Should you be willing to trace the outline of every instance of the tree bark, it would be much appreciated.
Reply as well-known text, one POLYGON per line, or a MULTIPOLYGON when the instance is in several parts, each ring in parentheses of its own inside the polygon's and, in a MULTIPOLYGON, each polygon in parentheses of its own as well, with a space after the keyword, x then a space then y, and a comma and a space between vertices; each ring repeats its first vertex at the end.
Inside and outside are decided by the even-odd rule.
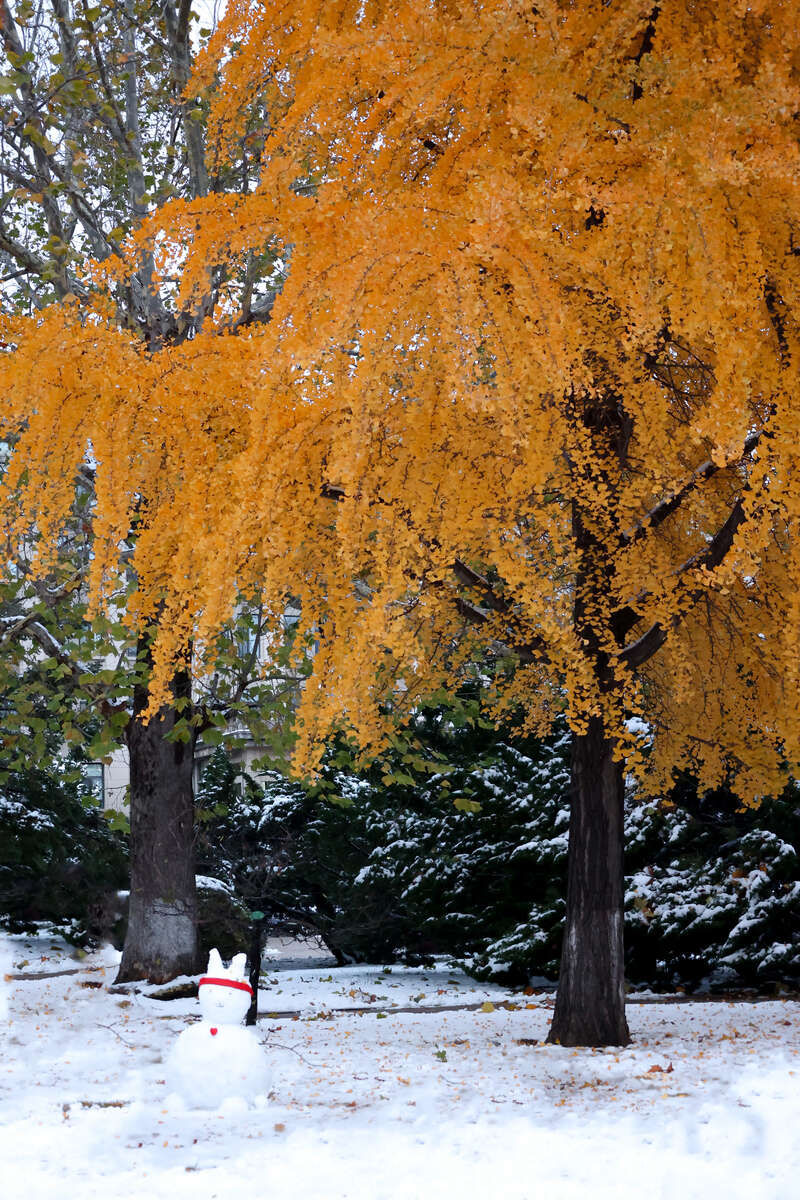
MULTIPOLYGON (((131 879, 129 922, 117 982, 145 979, 160 984, 183 974, 192 974, 201 969, 198 958, 196 898, 194 861, 193 736, 188 742, 165 740, 179 716, 174 707, 166 706, 147 723, 142 718, 147 705, 147 688, 141 684, 134 691, 134 715, 126 733, 130 762, 131 879)), ((182 696, 188 703, 190 686, 187 674, 179 671, 172 686, 176 699, 182 696)), ((191 709, 185 708, 180 715, 186 716, 191 709)))
POLYGON ((567 907, 558 990, 549 1041, 570 1046, 626 1045, 630 1039, 625 1013, 623 931, 624 894, 623 855, 624 780, 622 764, 613 760, 613 741, 606 735, 601 717, 591 717, 585 734, 573 734, 571 815, 569 837, 567 907))

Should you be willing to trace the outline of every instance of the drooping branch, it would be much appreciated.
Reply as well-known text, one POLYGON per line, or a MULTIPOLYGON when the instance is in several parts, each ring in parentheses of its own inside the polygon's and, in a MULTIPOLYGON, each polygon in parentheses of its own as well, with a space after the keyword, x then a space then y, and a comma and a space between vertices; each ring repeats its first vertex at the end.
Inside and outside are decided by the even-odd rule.
MULTIPOLYGON (((496 640, 498 646, 509 653, 515 655, 523 664, 547 664, 549 660, 544 639, 537 637, 521 640, 512 635, 504 638, 499 636, 496 640)), ((462 597, 456 597, 454 603, 457 612, 469 623, 475 625, 483 625, 490 621, 491 615, 488 611, 477 605, 471 603, 462 597)))
POLYGON ((619 544, 622 549, 639 542, 650 530, 656 529, 671 515, 676 511, 698 486, 714 476, 721 470, 736 465, 754 450, 765 433, 765 428, 763 427, 746 439, 740 458, 733 463, 719 464, 710 459, 701 464, 676 491, 653 507, 632 527, 620 535, 619 544))
MULTIPOLYGON (((654 506, 639 522, 620 536, 619 545, 624 548, 635 544, 666 521, 695 490, 722 470, 739 464, 753 452, 769 431, 763 426, 744 441, 741 455, 733 462, 720 464, 710 459, 698 466, 677 490, 654 506)), ((456 597, 455 606, 460 615, 471 624, 486 625, 494 613, 509 616, 515 611, 513 601, 497 591, 489 580, 460 559, 455 559, 451 567, 456 580, 465 587, 482 593, 479 605, 463 597, 456 597)), ((673 575, 680 580, 696 569, 711 570, 720 565, 730 550, 737 530, 745 519, 744 508, 740 497, 733 506, 727 518, 706 547, 689 557, 674 570, 673 575)), ((686 605, 691 606, 705 594, 704 589, 688 586, 682 598, 682 611, 674 616, 667 627, 655 621, 648 630, 621 651, 618 659, 631 669, 644 665, 666 641, 669 629, 681 624, 686 605)), ((614 613, 612 625, 615 636, 621 640, 642 620, 638 609, 648 598, 649 593, 640 593, 635 602, 614 613)), ((504 640, 523 662, 547 662, 546 642, 539 637, 519 643, 512 635, 504 640)), ((341 502, 346 496, 344 488, 335 484, 324 484, 321 490, 322 496, 341 502)))
MULTIPOLYGON (((685 578, 689 571, 695 569, 711 570, 720 565, 731 549, 734 537, 746 516, 741 498, 738 498, 726 520, 706 548, 686 560, 675 572, 676 576, 685 578)), ((644 634, 620 653, 619 660, 631 668, 639 667, 648 661, 664 643, 669 630, 660 622, 655 622, 644 634)), ((670 621, 670 628, 678 627, 685 613, 685 606, 691 606, 707 594, 708 590, 687 585, 682 596, 678 593, 682 606, 681 612, 674 615, 670 621)), ((637 620, 636 614, 631 611, 631 615, 637 620)))
MULTIPOLYGON (((481 625, 490 620, 491 612, 508 616, 514 613, 514 605, 508 598, 499 594, 488 579, 467 565, 462 559, 456 558, 452 564, 452 572, 456 580, 465 587, 480 591, 483 604, 478 605, 460 596, 456 596, 454 602, 456 610, 471 624, 481 625)), ((512 636, 506 639, 509 648, 525 662, 546 661, 546 642, 537 636, 520 642, 512 636)), ((325 498, 341 502, 346 498, 346 492, 341 485, 326 483, 321 487, 321 494, 325 498)))
MULTIPOLYGON (((738 465, 755 450, 762 438, 770 436, 766 425, 746 438, 740 457, 733 462, 718 464, 708 460, 696 468, 680 488, 657 505, 633 527, 620 536, 620 547, 627 547, 641 540, 649 530, 657 528, 673 513, 677 511, 685 499, 699 486, 723 469, 738 465)), ((688 558, 673 571, 673 576, 680 579, 693 569, 704 567, 709 570, 721 564, 731 547, 734 534, 745 518, 741 497, 736 500, 727 519, 706 547, 688 558)), ((620 659, 632 668, 642 665, 649 660, 665 641, 668 631, 657 621, 639 638, 622 651, 620 659)), ((613 632, 618 641, 622 641, 641 619, 638 610, 652 593, 642 592, 632 602, 616 612, 612 619, 613 632)), ((680 623, 681 617, 677 614, 670 623, 673 628, 680 623)), ((696 593, 690 600, 694 601, 700 593, 696 593)))
MULTIPOLYGON (((453 572, 457 580, 466 587, 480 590, 483 594, 483 603, 486 608, 474 605, 460 596, 456 600, 456 607, 460 614, 473 623, 482 624, 489 620, 489 614, 486 610, 508 616, 514 613, 514 606, 508 598, 497 593, 490 581, 471 568, 460 559, 456 559, 453 564, 453 572)), ((508 637, 504 639, 515 654, 524 662, 547 662, 547 645, 543 638, 536 636, 521 641, 511 631, 508 637)))
POLYGON ((484 597, 484 603, 492 610, 499 613, 509 613, 513 607, 507 598, 498 594, 490 582, 486 578, 475 571, 460 559, 456 559, 453 564, 452 569, 456 579, 466 587, 480 589, 484 597))

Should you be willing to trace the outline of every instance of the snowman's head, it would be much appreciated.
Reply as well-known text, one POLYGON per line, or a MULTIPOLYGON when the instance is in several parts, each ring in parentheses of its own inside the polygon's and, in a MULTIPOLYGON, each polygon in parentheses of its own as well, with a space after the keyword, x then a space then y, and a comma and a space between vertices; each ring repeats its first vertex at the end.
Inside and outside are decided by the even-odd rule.
POLYGON ((254 992, 245 978, 246 955, 242 954, 236 955, 228 968, 224 968, 219 952, 215 949, 210 952, 207 973, 199 980, 198 997, 203 1019, 214 1024, 240 1024, 247 1012, 254 992))

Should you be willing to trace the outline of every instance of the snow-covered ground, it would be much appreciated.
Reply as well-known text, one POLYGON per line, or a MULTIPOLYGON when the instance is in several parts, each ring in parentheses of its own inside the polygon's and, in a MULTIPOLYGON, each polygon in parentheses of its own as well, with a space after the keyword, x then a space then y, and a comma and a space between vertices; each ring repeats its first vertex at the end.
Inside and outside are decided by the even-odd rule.
POLYGON ((0 936, 1 1013, 5 1033, 0 1075, 0 1196, 68 1200, 238 1200, 247 1195, 312 1200, 473 1200, 562 1200, 627 1196, 649 1200, 795 1200, 800 1194, 800 1004, 796 1001, 629 1004, 633 1044, 625 1050, 573 1050, 545 1045, 553 997, 507 993, 446 969, 350 968, 272 963, 259 1000, 264 1010, 300 1016, 268 1016, 258 1026, 273 1077, 270 1094, 251 1107, 231 1099, 215 1112, 190 1108, 167 1090, 164 1059, 179 1032, 198 1014, 197 1001, 162 1001, 110 992, 116 955, 110 950, 73 962, 66 946, 50 938, 0 936), (22 980, 12 976, 77 969, 77 973, 22 980))

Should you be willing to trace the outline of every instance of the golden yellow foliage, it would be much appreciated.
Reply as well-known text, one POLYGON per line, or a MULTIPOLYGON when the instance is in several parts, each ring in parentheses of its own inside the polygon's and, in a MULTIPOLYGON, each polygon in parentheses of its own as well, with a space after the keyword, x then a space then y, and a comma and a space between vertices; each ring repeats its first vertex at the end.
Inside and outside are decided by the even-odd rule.
POLYGON ((772 790, 784 764, 800 762, 797 629, 800 603, 800 407, 797 402, 800 223, 797 122, 800 105, 800 33, 794 0, 728 5, 680 0, 674 3, 369 0, 232 0, 192 85, 209 99, 217 158, 245 134, 244 113, 256 91, 271 99, 262 177, 252 193, 172 203, 151 216, 129 247, 128 271, 142 246, 153 247, 162 278, 182 267, 176 307, 199 301, 212 263, 237 261, 267 245, 282 249, 289 273, 268 325, 240 323, 233 285, 194 339, 151 352, 115 325, 96 270, 94 306, 67 303, 28 319, 4 319, 0 386, 2 427, 18 436, 4 494, 21 489, 25 511, 52 543, 68 503, 74 469, 89 442, 98 465, 94 595, 98 603, 135 519, 133 622, 161 621, 155 660, 163 682, 172 657, 191 635, 201 657, 240 591, 256 588, 277 619, 291 595, 320 646, 300 714, 304 754, 335 720, 349 725, 366 745, 380 736, 380 705, 402 712, 480 649, 517 654, 522 666, 498 687, 497 709, 524 709, 529 728, 543 728, 564 697, 575 729, 598 714, 632 769, 645 770, 626 718, 644 714, 658 735, 648 769, 656 785, 678 764, 692 764, 709 787, 735 762, 743 796, 772 790))

